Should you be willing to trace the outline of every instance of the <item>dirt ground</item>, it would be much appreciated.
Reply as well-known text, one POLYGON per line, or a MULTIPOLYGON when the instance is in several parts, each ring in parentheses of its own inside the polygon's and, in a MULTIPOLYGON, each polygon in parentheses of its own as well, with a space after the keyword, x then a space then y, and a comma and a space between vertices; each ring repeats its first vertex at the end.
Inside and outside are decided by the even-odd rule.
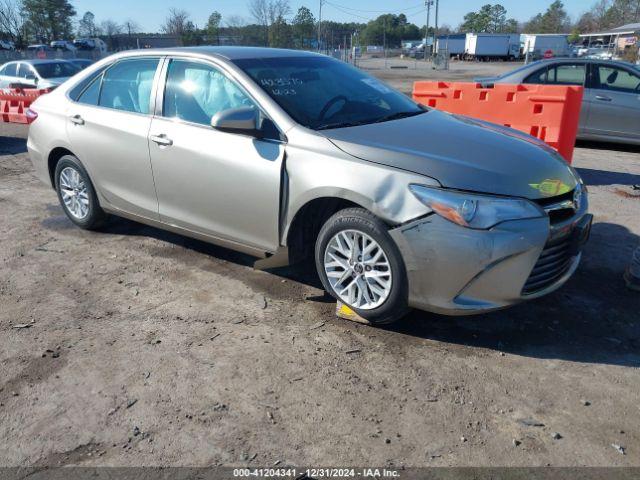
POLYGON ((597 144, 579 145, 574 163, 589 185, 595 225, 579 271, 563 289, 548 297, 498 313, 460 319, 415 312, 393 329, 377 329, 334 318, 334 304, 327 301, 308 266, 267 273, 252 270, 250 257, 117 218, 100 232, 84 232, 72 226, 58 205, 55 193, 36 180, 25 150, 26 128, 0 124, 0 466, 52 465, 121 466, 154 465, 278 465, 533 466, 640 466, 640 297, 626 290, 621 276, 640 240, 640 193, 631 186, 640 183, 640 149, 597 144))
POLYGON ((468 62, 451 60, 448 71, 434 70, 432 62, 428 61, 411 59, 402 59, 395 57, 386 60, 382 58, 366 58, 359 61, 358 66, 368 72, 384 80, 397 89, 406 94, 411 94, 413 82, 419 80, 435 80, 451 82, 458 81, 472 81, 476 78, 485 77, 490 77, 505 73, 523 65, 523 62, 468 62))

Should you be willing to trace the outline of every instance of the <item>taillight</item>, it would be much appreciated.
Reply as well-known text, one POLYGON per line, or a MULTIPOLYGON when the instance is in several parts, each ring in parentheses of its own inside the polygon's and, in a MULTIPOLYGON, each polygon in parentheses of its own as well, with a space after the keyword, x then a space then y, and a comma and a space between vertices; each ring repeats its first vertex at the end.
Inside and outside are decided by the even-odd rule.
POLYGON ((27 119, 27 123, 30 124, 34 122, 38 117, 38 113, 34 110, 30 108, 28 108, 25 113, 26 119, 27 119))

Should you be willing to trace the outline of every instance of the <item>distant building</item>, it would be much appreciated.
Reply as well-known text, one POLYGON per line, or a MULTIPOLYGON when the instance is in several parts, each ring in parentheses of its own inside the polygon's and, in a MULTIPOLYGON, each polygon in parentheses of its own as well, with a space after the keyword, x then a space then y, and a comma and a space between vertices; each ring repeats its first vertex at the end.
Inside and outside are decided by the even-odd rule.
POLYGON ((582 42, 585 47, 590 47, 601 46, 608 49, 616 51, 616 53, 621 53, 638 45, 640 41, 640 23, 635 23, 626 25, 607 31, 584 34, 580 35, 582 42))

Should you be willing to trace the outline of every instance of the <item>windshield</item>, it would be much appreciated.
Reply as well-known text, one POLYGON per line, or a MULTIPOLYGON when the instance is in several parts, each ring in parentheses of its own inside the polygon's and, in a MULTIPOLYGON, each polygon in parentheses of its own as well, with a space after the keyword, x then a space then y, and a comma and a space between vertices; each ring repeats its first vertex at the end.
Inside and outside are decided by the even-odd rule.
POLYGON ((63 78, 72 76, 79 72, 79 68, 71 63, 65 62, 51 62, 47 63, 34 64, 34 67, 42 78, 48 79, 53 78, 63 78))
POLYGON ((404 95, 392 89, 376 79, 340 61, 325 57, 283 57, 285 58, 240 59, 233 62, 243 70, 295 120, 303 126, 316 130, 351 126, 379 122, 422 113, 426 111, 404 95))

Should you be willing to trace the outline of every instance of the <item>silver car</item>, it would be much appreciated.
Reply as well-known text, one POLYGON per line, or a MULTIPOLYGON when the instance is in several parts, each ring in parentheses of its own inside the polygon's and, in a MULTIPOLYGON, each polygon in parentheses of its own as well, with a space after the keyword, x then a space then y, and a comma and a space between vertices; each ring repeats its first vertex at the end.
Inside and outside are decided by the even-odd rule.
POLYGON ((485 312, 544 295, 562 286, 576 270, 591 223, 585 188, 576 172, 557 153, 538 140, 506 128, 423 108, 382 82, 338 60, 316 54, 275 49, 222 47, 136 51, 114 55, 81 72, 76 78, 34 102, 27 146, 38 176, 56 190, 63 209, 74 224, 87 229, 98 228, 108 212, 258 256, 257 268, 274 268, 314 257, 318 273, 327 292, 373 323, 389 323, 403 316, 410 307, 454 315, 485 312))
POLYGON ((17 84, 34 88, 45 89, 56 88, 67 80, 72 76, 79 72, 80 68, 70 62, 63 60, 21 60, 6 63, 0 67, 0 88, 8 88, 12 85, 17 84))
POLYGON ((578 139, 634 144, 640 144, 640 79, 640 68, 630 63, 595 59, 556 59, 535 62, 498 77, 475 79, 485 85, 499 83, 561 85, 583 85, 585 90, 580 120, 578 139))

